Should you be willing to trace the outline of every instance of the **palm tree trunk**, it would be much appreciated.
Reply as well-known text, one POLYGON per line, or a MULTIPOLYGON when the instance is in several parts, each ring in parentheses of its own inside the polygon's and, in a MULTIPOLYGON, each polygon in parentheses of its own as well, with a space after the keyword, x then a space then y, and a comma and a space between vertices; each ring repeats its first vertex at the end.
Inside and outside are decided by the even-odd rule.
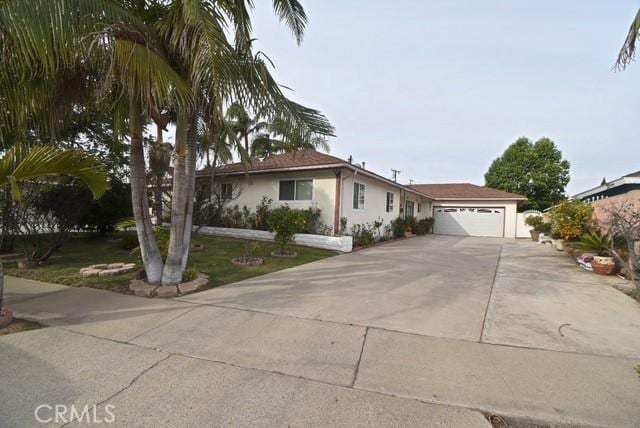
MULTIPOLYGON (((162 226, 162 222, 163 200, 162 201, 163 193, 162 189, 164 176, 160 175, 156 175, 155 198, 154 196, 155 201, 156 223, 157 226, 162 226)), ((157 143, 161 146, 163 143, 163 132, 162 128, 160 124, 156 124, 156 137, 157 143)))
POLYGON ((245 149, 247 158, 251 158, 251 156, 249 148, 249 141, 248 134, 246 134, 244 135, 245 145, 245 149))
POLYGON ((3 267, 3 263, 4 262, 0 261, 0 314, 2 311, 3 305, 4 277, 3 267))
POLYGON ((130 158, 132 205, 134 218, 136 222, 136 230, 140 246, 141 254, 148 282, 157 283, 161 280, 163 261, 155 237, 151 220, 147 195, 144 153, 142 137, 143 129, 143 121, 140 101, 132 97, 130 103, 130 131, 131 147, 130 158))
POLYGON ((197 166, 197 116, 193 114, 189 121, 189 128, 187 133, 186 160, 186 169, 185 173, 187 182, 187 190, 185 210, 185 226, 183 240, 183 251, 181 265, 182 272, 186 270, 191 244, 191 240, 193 221, 193 207, 195 195, 195 182, 197 166))
POLYGON ((189 125, 189 121, 184 112, 179 112, 176 127, 176 155, 174 166, 173 188, 172 193, 171 216, 170 237, 167 257, 162 274, 162 285, 176 285, 180 283, 182 279, 182 263, 185 227, 186 223, 186 206, 188 191, 188 181, 186 173, 188 150, 187 136, 189 125))

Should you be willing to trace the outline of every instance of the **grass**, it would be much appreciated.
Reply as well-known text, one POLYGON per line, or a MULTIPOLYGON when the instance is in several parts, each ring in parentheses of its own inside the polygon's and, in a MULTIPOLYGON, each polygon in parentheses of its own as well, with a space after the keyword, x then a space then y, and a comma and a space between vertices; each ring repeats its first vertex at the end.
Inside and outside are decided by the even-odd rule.
MULTIPOLYGON (((46 265, 30 269, 18 269, 15 263, 5 262, 5 274, 13 276, 78 287, 83 286, 109 290, 129 294, 128 283, 136 274, 132 273, 111 277, 96 277, 82 278, 79 269, 93 264, 123 262, 135 262, 141 265, 138 256, 130 254, 128 250, 122 249, 119 238, 121 234, 103 238, 86 236, 75 236, 50 258, 46 265)), ((192 241, 198 244, 204 244, 204 251, 190 253, 189 264, 199 272, 209 276, 209 285, 205 288, 212 288, 318 260, 334 255, 332 251, 299 246, 290 246, 299 255, 292 259, 271 258, 270 253, 278 248, 275 243, 261 241, 252 255, 264 258, 264 265, 252 267, 236 267, 231 262, 231 258, 243 256, 248 241, 223 237, 205 236, 197 236, 192 241)))

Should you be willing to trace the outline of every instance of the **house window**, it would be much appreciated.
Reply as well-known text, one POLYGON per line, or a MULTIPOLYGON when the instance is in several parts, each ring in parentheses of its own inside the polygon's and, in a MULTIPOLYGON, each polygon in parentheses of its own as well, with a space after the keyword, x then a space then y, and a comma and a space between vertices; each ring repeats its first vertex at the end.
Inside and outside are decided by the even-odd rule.
POLYGON ((282 201, 307 200, 312 200, 313 196, 313 179, 302 179, 300 180, 283 180, 279 182, 279 200, 282 201))
POLYGON ((421 203, 418 203, 417 206, 417 212, 420 213, 421 211, 421 203))
POLYGON ((414 202, 412 201, 407 200, 406 202, 405 217, 413 217, 414 215, 414 202))
POLYGON ((233 199, 233 188, 232 183, 222 183, 221 186, 221 199, 224 200, 229 200, 233 199))
POLYGON ((360 183, 354 182, 353 203, 353 209, 361 210, 364 209, 365 203, 365 185, 360 183))
POLYGON ((393 212, 394 204, 394 194, 391 192, 387 192, 386 201, 386 212, 393 212))

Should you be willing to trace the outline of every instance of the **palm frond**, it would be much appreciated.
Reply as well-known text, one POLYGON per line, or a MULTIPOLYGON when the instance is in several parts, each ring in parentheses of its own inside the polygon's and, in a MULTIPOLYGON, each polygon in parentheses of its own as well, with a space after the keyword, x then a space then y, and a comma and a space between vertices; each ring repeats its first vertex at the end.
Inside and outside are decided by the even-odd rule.
POLYGON ((627 36, 618 56, 615 66, 615 69, 622 70, 634 60, 636 51, 636 44, 640 38, 640 9, 639 9, 629 29, 627 36))
POLYGON ((307 17, 304 9, 301 3, 296 0, 273 0, 273 6, 274 10, 279 17, 281 21, 285 23, 291 30, 298 44, 301 43, 307 23, 307 17))
POLYGON ((93 193, 94 198, 99 198, 105 192, 107 184, 107 172, 104 166, 96 159, 78 150, 66 150, 50 145, 31 146, 20 142, 8 150, 0 160, 0 188, 9 184, 14 199, 20 200, 21 194, 18 184, 27 180, 65 175, 76 177, 85 183, 93 193))

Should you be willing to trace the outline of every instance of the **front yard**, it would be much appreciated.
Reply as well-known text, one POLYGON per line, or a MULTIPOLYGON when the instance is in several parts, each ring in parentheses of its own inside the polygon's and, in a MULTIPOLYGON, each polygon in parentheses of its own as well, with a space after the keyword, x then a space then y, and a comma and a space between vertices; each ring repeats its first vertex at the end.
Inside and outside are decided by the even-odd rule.
MULTIPOLYGON (((128 287, 129 281, 135 277, 135 273, 124 274, 119 276, 82 278, 78 270, 93 264, 124 262, 134 262, 141 266, 138 256, 123 248, 121 242, 122 233, 104 238, 85 236, 75 236, 63 246, 61 250, 50 258, 46 265, 30 269, 18 269, 15 263, 5 262, 5 274, 13 276, 79 287, 84 286, 130 294, 128 287)), ((326 250, 297 246, 291 246, 298 254, 297 258, 285 259, 270 257, 270 253, 278 248, 273 242, 260 242, 253 255, 264 259, 264 265, 252 267, 236 267, 231 262, 232 258, 244 255, 246 245, 248 241, 221 237, 205 236, 195 236, 192 244, 204 244, 204 251, 190 253, 189 264, 198 271, 209 276, 209 284, 206 288, 211 288, 303 264, 329 257, 336 254, 326 250)))

